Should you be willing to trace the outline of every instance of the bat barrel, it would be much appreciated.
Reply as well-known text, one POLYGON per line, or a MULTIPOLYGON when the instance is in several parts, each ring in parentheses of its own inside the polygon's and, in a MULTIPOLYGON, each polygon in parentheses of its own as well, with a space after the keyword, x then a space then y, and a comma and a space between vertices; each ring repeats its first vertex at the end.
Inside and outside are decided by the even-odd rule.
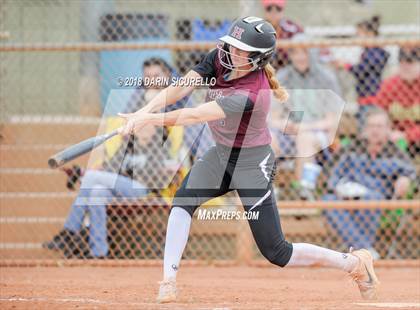
POLYGON ((57 168, 63 165, 67 162, 79 156, 79 154, 68 154, 65 149, 64 151, 54 155, 48 159, 48 166, 53 169, 57 168))
POLYGON ((85 140, 62 151, 54 155, 48 159, 48 166, 53 169, 54 169, 63 165, 67 162, 73 160, 73 159, 82 155, 90 151, 97 146, 101 144, 110 138, 118 134, 117 130, 107 134, 105 134, 97 137, 93 137, 89 139, 85 140))
POLYGON ((56 157, 52 157, 48 159, 48 166, 53 169, 54 169, 62 165, 64 163, 60 163, 59 160, 58 161, 56 157))

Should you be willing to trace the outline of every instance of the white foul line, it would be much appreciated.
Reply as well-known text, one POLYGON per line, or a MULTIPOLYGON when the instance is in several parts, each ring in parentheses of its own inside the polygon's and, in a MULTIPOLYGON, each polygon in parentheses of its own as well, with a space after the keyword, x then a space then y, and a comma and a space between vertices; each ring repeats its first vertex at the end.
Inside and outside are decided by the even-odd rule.
POLYGON ((380 303, 354 303, 357 305, 362 306, 366 306, 384 308, 420 308, 420 303, 396 303, 388 302, 390 303, 384 302, 380 303))
MULTIPOLYGON (((145 307, 149 308, 151 305, 153 308, 157 307, 160 309, 174 309, 172 304, 167 307, 164 305, 160 305, 155 302, 128 302, 124 301, 118 302, 110 301, 88 298, 58 298, 36 297, 29 298, 21 297, 10 297, 8 298, 4 297, 0 297, 0 302, 32 302, 30 303, 39 302, 44 302, 67 303, 80 303, 84 304, 107 305, 117 305, 125 307, 123 308, 131 307, 135 307, 135 309, 144 309, 145 307)), ((231 310, 231 308, 225 307, 220 308, 216 307, 206 308, 198 307, 197 310, 231 310)), ((177 303, 177 305, 182 306, 182 303, 177 303)))

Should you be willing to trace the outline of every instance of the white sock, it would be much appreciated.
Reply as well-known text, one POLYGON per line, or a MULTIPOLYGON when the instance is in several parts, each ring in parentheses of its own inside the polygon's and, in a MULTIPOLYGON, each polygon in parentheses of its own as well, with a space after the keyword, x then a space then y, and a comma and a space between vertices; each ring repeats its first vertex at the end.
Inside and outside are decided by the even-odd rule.
POLYGON ((321 266, 335 268, 350 272, 357 266, 358 262, 358 258, 352 255, 335 251, 325 248, 320 247, 315 245, 304 243, 293 243, 293 250, 291 258, 287 266, 321 266))
POLYGON ((189 233, 191 222, 191 217, 187 211, 179 207, 174 207, 171 211, 168 221, 164 253, 164 280, 168 280, 170 278, 176 278, 176 274, 178 270, 180 261, 185 247, 188 240, 189 233))

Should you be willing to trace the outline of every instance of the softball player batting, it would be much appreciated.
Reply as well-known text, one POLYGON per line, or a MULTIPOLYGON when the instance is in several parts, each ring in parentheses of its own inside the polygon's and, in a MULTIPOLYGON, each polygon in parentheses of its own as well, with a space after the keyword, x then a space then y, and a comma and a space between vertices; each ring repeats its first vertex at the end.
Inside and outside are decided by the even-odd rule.
POLYGON ((186 79, 216 79, 216 84, 211 86, 207 94, 206 102, 194 108, 187 108, 165 113, 155 113, 165 106, 173 104, 193 91, 195 86, 170 86, 162 91, 142 109, 132 114, 119 114, 127 121, 120 133, 126 135, 139 130, 146 124, 163 125, 185 125, 208 122, 216 144, 201 158, 196 161, 175 195, 168 222, 164 255, 164 272, 158 295, 157 302, 172 302, 177 299, 176 276, 182 255, 188 239, 192 215, 201 204, 215 197, 219 196, 236 189, 246 211, 259 211, 258 220, 248 220, 254 238, 261 253, 272 263, 281 267, 290 266, 308 266, 312 265, 336 268, 348 272, 358 285, 362 297, 366 299, 375 299, 378 281, 373 268, 373 259, 369 252, 364 249, 342 253, 310 244, 302 243, 290 243, 285 240, 281 227, 272 185, 272 177, 274 170, 274 154, 270 146, 271 138, 266 120, 270 107, 270 91, 281 101, 287 100, 287 93, 275 78, 273 68, 267 63, 274 52, 276 41, 275 30, 269 22, 257 17, 246 17, 235 21, 228 34, 220 38, 221 43, 185 76, 186 79))

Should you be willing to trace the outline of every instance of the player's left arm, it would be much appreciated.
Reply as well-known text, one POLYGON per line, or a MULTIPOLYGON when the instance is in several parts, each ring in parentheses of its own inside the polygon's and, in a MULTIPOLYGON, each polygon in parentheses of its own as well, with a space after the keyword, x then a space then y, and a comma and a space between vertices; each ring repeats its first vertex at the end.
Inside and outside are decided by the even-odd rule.
POLYGON ((121 134, 126 135, 131 132, 140 130, 145 125, 150 124, 160 126, 164 125, 169 126, 180 125, 182 126, 207 122, 225 118, 235 114, 253 111, 254 103, 252 98, 253 94, 239 90, 234 94, 205 103, 193 108, 178 109, 178 110, 165 113, 149 113, 145 112, 133 114, 118 114, 122 117, 126 119, 126 126, 120 130, 121 134))
POLYGON ((194 124, 207 122, 225 118, 226 116, 223 110, 216 101, 210 101, 199 106, 192 108, 186 108, 166 113, 155 113, 147 115, 147 123, 155 125, 161 125, 161 124, 170 126, 177 125, 190 125, 194 124))
POLYGON ((141 128, 146 124, 161 126, 189 125, 211 121, 225 118, 226 116, 224 111, 216 101, 211 101, 193 108, 184 108, 169 112, 163 113, 120 114, 120 116, 126 119, 127 123, 125 127, 120 131, 124 135, 141 128))

